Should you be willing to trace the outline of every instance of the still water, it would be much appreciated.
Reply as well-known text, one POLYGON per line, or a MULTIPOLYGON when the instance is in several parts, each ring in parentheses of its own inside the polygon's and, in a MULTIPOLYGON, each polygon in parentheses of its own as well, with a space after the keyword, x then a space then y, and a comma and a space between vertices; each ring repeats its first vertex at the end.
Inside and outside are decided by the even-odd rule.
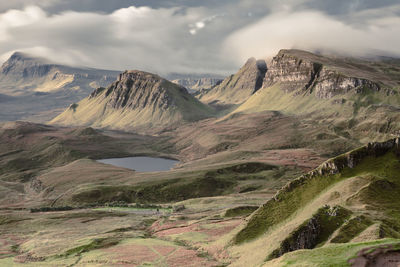
POLYGON ((123 158, 113 158, 98 160, 96 161, 103 163, 135 170, 138 172, 145 172, 164 171, 169 170, 176 165, 179 161, 161 158, 145 157, 127 157, 123 158))

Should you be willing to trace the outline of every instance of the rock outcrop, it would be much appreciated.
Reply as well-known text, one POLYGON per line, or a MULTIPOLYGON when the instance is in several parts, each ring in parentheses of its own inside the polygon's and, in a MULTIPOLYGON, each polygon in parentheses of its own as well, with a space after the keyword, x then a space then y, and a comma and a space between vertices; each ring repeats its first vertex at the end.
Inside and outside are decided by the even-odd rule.
POLYGON ((202 102, 209 103, 224 104, 222 105, 240 104, 247 100, 249 97, 262 87, 264 77, 267 70, 267 66, 265 60, 257 60, 254 58, 250 58, 242 68, 237 73, 226 78, 218 85, 207 91, 203 92, 197 96, 202 102))
POLYGON ((286 239, 282 241, 278 249, 274 250, 268 257, 269 260, 275 258, 282 256, 283 254, 301 249, 313 249, 319 244, 323 242, 337 229, 344 223, 346 219, 350 216, 351 212, 339 206, 332 207, 326 206, 321 208, 308 220, 307 220, 289 235, 286 239))
POLYGON ((135 70, 122 72, 116 80, 107 88, 101 87, 95 90, 86 98, 78 103, 73 104, 63 113, 50 122, 62 125, 78 125, 85 126, 104 127, 116 129, 141 129, 178 124, 184 121, 193 121, 208 117, 212 114, 212 110, 189 94, 185 88, 168 81, 155 74, 135 70))
POLYGON ((377 82, 364 78, 366 73, 360 73, 360 77, 352 76, 353 73, 346 73, 346 68, 350 68, 339 60, 335 60, 326 57, 315 55, 304 51, 292 50, 281 50, 272 60, 264 79, 263 87, 268 87, 280 82, 282 90, 288 93, 295 91, 299 94, 304 92, 313 93, 319 98, 328 99, 341 94, 345 94, 351 91, 358 93, 366 92, 367 90, 380 91, 381 85, 377 82))

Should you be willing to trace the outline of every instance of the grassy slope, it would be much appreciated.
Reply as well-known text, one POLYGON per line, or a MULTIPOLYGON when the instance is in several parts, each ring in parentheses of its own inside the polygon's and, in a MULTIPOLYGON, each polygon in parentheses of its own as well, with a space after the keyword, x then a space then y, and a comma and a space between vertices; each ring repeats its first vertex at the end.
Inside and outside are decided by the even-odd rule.
POLYGON ((339 95, 329 99, 320 99, 312 95, 296 95, 292 93, 287 94, 280 88, 284 85, 276 84, 270 87, 263 88, 258 91, 232 113, 243 113, 247 114, 269 110, 277 110, 289 115, 305 115, 317 125, 327 124, 332 125, 336 133, 350 139, 357 139, 363 143, 373 141, 382 141, 392 137, 400 128, 400 118, 398 110, 400 99, 400 95, 387 96, 382 93, 377 93, 369 92, 362 94, 357 94, 349 93, 345 95, 339 95), (345 99, 343 104, 339 104, 335 101, 341 101, 345 99))
POLYGON ((210 168, 201 168, 197 170, 173 170, 168 172, 140 173, 93 162, 86 160, 80 160, 65 166, 57 168, 39 177, 45 187, 53 188, 53 190, 43 193, 44 199, 57 199, 57 205, 71 204, 76 205, 91 203, 102 203, 116 201, 151 203, 163 203, 171 201, 179 201, 193 198, 224 195, 232 193, 247 192, 258 190, 276 188, 287 180, 281 168, 262 163, 233 164, 210 168))
POLYGON ((355 243, 337 244, 331 244, 327 246, 310 250, 300 250, 283 255, 281 258, 266 262, 263 266, 267 267, 288 266, 299 267, 316 266, 345 267, 351 265, 347 262, 351 259, 354 258, 361 249, 382 245, 399 245, 400 241, 395 239, 383 239, 381 240, 355 243))
MULTIPOLYGON (((276 197, 280 201, 269 201, 253 214, 246 226, 235 235, 234 241, 237 245, 230 248, 231 253, 236 253, 240 256, 236 263, 238 267, 242 263, 248 261, 259 264, 263 262, 266 257, 276 249, 283 240, 301 224, 308 219, 321 207, 325 205, 340 205, 352 211, 355 216, 363 215, 373 222, 380 222, 382 230, 380 234, 387 237, 399 238, 400 224, 399 209, 400 201, 397 197, 400 193, 400 181, 398 175, 400 171, 400 164, 398 159, 392 151, 378 158, 370 157, 363 160, 360 165, 352 169, 346 168, 340 174, 325 176, 317 176, 295 183, 292 189, 282 191, 276 197), (258 251, 250 258, 245 254, 251 251, 258 251), (257 250, 263 247, 262 252, 257 250)), ((362 229, 353 230, 359 226, 350 227, 345 225, 339 232, 339 236, 346 236, 347 240, 356 237, 362 229)), ((379 237, 378 232, 374 238, 379 237)))

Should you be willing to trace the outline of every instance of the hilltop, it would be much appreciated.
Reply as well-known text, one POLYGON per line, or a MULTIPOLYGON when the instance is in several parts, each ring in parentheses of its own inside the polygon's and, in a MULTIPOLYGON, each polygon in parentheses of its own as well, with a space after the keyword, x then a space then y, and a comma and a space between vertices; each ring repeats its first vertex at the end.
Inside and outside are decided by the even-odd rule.
POLYGON ((240 70, 235 74, 227 77, 219 84, 207 90, 204 90, 197 96, 202 102, 223 105, 228 105, 241 104, 249 97, 261 88, 264 77, 267 70, 267 66, 265 60, 257 60, 254 58, 250 58, 240 70))
POLYGON ((50 122, 54 124, 67 125, 88 125, 96 127, 105 127, 115 129, 145 129, 151 127, 159 127, 182 123, 184 121, 189 122, 207 118, 212 114, 212 110, 189 94, 185 88, 181 86, 168 81, 154 74, 135 70, 133 71, 126 71, 119 75, 118 79, 106 88, 100 87, 90 94, 90 96, 77 103, 72 105, 60 115, 50 122))

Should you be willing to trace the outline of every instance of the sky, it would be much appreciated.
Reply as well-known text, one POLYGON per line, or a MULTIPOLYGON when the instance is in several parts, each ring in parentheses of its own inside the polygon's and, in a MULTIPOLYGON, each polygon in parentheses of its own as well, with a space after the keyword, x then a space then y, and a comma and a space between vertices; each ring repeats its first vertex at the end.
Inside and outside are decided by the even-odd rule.
POLYGON ((314 52, 330 53, 348 56, 371 56, 380 55, 400 57, 400 2, 395 0, 216 0, 42 0, 13 0, 0 2, 0 61, 4 62, 15 50, 47 58, 55 62, 72 65, 116 70, 137 69, 165 75, 169 73, 212 73, 223 75, 234 73, 250 57, 270 59, 281 49, 297 48, 314 52))

